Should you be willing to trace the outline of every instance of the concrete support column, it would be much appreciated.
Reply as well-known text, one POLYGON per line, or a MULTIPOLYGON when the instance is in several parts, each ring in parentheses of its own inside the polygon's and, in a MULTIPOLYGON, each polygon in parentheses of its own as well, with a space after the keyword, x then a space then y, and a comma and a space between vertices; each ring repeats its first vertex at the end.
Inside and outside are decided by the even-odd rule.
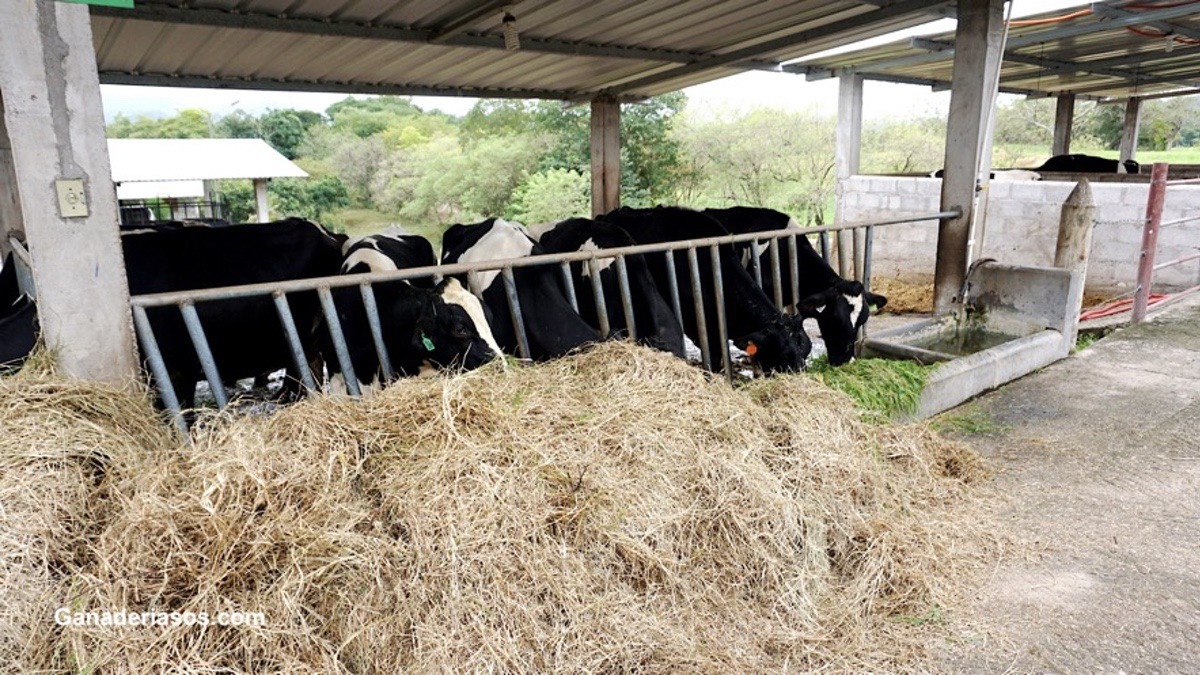
POLYGON ((16 205, 0 210, 4 231, 24 230, 32 260, 42 338, 55 354, 61 371, 71 377, 124 384, 132 383, 137 371, 127 282, 118 229, 118 211, 109 162, 89 12, 87 6, 49 0, 6 2, 0 27, 0 88, 8 153, 0 153, 0 177, 15 178, 16 205))
POLYGON ((1070 146, 1073 123, 1075 98, 1075 94, 1065 94, 1057 96, 1057 102, 1051 155, 1062 155, 1070 153, 1070 146))
MULTIPOLYGON (((839 75, 838 115, 836 130, 835 161, 835 223, 844 222, 845 199, 844 194, 846 183, 850 177, 859 173, 860 167, 863 94, 864 77, 847 71, 839 75)), ((839 274, 845 278, 852 277, 852 265, 854 278, 862 278, 859 260, 850 261, 852 251, 862 249, 851 245, 851 232, 837 232, 837 245, 839 274)))
POLYGON ((1135 159, 1140 123, 1140 112, 1142 99, 1134 97, 1127 100, 1124 119, 1122 136, 1120 144, 1120 161, 1135 159))
POLYGON ((270 222, 270 217, 267 188, 267 179, 263 178, 255 178, 253 182, 256 200, 256 204, 257 222, 262 223, 270 222))
POLYGON ((9 242, 10 236, 15 236, 19 239, 25 239, 24 228, 11 144, 5 123, 4 102, 2 92, 0 92, 0 256, 6 256, 11 249, 9 242))
POLYGON ((591 152, 592 206, 593 216, 609 212, 620 205, 620 137, 619 133, 620 111, 620 104, 614 100, 596 99, 591 102, 591 152))
POLYGON ((1003 0, 959 0, 958 5, 952 90, 948 121, 940 210, 960 209, 960 217, 943 219, 939 225, 934 290, 934 312, 940 314, 948 312, 963 284, 968 262, 977 178, 990 107, 992 103, 1003 33, 1003 0))

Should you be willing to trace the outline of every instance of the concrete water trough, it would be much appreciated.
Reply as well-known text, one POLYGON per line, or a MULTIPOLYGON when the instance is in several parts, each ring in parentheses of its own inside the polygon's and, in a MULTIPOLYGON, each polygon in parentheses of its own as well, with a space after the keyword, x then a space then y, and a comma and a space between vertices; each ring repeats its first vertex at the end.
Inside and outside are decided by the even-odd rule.
POLYGON ((977 395, 1066 357, 1073 347, 1079 309, 1072 300, 1081 289, 1082 280, 1078 272, 1060 268, 1012 266, 989 261, 975 266, 967 280, 965 300, 956 313, 873 334, 864 343, 864 356, 912 359, 927 365, 939 364, 930 374, 913 417, 921 419, 953 407, 977 395))

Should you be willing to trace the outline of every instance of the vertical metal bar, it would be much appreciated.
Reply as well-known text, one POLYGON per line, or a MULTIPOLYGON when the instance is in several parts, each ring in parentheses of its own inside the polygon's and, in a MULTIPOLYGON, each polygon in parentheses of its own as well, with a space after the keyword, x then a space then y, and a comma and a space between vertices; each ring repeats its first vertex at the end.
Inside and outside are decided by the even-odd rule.
POLYGON ((850 258, 850 245, 849 241, 851 233, 849 230, 836 230, 837 254, 837 259, 838 263, 837 268, 838 273, 842 278, 847 279, 851 277, 853 264, 850 258))
POLYGON ((306 390, 311 393, 315 390, 315 384, 299 336, 286 296, 282 291, 276 291, 272 297, 276 309, 289 346, 294 364, 306 390))
POLYGON ((394 377, 394 373, 387 348, 384 339, 375 295, 370 282, 362 282, 360 286, 360 291, 367 317, 369 328, 371 332, 379 362, 384 373, 385 381, 390 382, 394 377))
POLYGON ((471 270, 467 272, 468 290, 474 295, 482 301, 483 297, 483 290, 480 286, 480 282, 477 270, 471 270))
POLYGON ((784 306, 781 273, 781 266, 779 250, 779 242, 778 238, 771 238, 769 246, 769 250, 773 287, 773 298, 776 306, 782 313, 784 306))
POLYGON ((1132 314, 1132 323, 1137 324, 1143 321, 1147 315, 1150 293, 1152 288, 1158 235, 1166 191, 1166 180, 1168 172, 1168 163, 1154 163, 1152 170, 1152 176, 1146 210, 1146 220, 1143 233, 1137 280, 1138 285, 1135 293, 1132 314))
POLYGON ((579 308, 578 301, 569 262, 561 262, 560 267, 563 281, 567 296, 572 307, 579 314, 579 308))
POLYGON ((723 282, 720 257, 719 245, 713 244, 710 248, 710 257, 712 265, 712 272, 717 313, 716 319, 718 327, 723 368, 727 379, 733 382, 732 357, 729 346, 728 333, 726 321, 725 301, 723 291, 723 282))
POLYGON ((361 396, 361 390, 358 381, 357 375, 354 370, 342 329, 329 287, 322 286, 317 289, 318 295, 329 333, 334 345, 336 354, 343 377, 349 394, 353 396, 361 396))
POLYGON ((194 305, 191 301, 185 301, 178 305, 201 366, 219 408, 224 408, 228 403, 228 397, 208 342, 194 305))
POLYGON ((697 253, 695 247, 688 247, 687 252, 687 258, 692 296, 695 311, 697 330, 702 359, 706 368, 711 367, 711 354, 707 331, 707 324, 705 314, 703 296, 700 285, 700 277, 697 253))
POLYGON ((798 248, 797 235, 794 234, 789 236, 789 271, 791 276, 790 283, 793 301, 798 315, 802 298, 800 297, 798 259, 798 248))
POLYGON ((624 255, 616 255, 616 263, 619 289, 621 297, 622 307, 626 323, 629 339, 637 341, 637 334, 630 287, 626 262, 624 255))
POLYGON ((172 416, 174 423, 186 437, 188 432, 187 425, 183 417, 179 401, 170 378, 161 352, 149 321, 144 307, 136 305, 132 307, 135 326, 156 384, 164 404, 172 416))
POLYGON ((819 242, 821 255, 825 263, 829 264, 829 242, 828 231, 823 231, 819 233, 819 242))
POLYGON ((610 335, 611 328, 608 316, 607 307, 600 278, 600 271, 598 266, 598 262, 594 257, 585 261, 588 268, 594 303, 596 308, 601 338, 606 338, 610 335))
POLYGON ((861 281, 863 275, 862 271, 863 257, 862 259, 861 228, 855 228, 850 231, 853 244, 853 262, 852 266, 853 272, 853 279, 861 281))
POLYGON ((752 275, 756 285, 761 289, 763 285, 762 280, 761 259, 760 261, 761 253, 758 240, 753 240, 748 243, 750 244, 751 264, 752 275))
POLYGON ((872 270, 873 240, 873 235, 874 225, 866 226, 864 248, 863 276, 862 282, 865 290, 869 290, 872 270))
POLYGON ((502 269, 502 277, 506 293, 506 297, 518 343, 519 354, 522 358, 531 359, 531 353, 526 332, 512 268, 507 266, 502 269))
POLYGON ((676 267, 674 259, 675 252, 669 250, 664 252, 668 281, 670 301, 675 315, 681 326, 683 325, 683 320, 681 306, 680 295, 676 273, 676 267))

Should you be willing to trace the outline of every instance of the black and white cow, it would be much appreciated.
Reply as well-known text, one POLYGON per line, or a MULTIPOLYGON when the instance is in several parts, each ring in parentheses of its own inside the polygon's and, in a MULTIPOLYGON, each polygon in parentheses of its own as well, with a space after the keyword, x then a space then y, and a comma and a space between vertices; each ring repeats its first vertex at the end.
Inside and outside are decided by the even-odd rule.
MULTIPOLYGON (((683 329, 668 302, 657 286, 642 255, 628 255, 625 260, 634 323, 639 342, 681 357, 685 356, 683 329)), ((572 218, 561 222, 541 235, 539 243, 547 253, 597 250, 632 246, 635 242, 626 232, 614 225, 583 218, 572 218)), ((628 332, 620 294, 615 259, 610 258, 597 260, 598 275, 605 300, 608 325, 613 333, 628 332)), ((591 267, 581 262, 570 264, 580 314, 594 327, 600 327, 598 309, 592 292, 591 267)))
MULTIPOLYGON (((598 339, 596 333, 573 308, 566 296, 556 266, 535 266, 512 269, 531 358, 541 360, 558 357, 598 339)), ((443 234, 443 264, 468 263, 520 258, 542 253, 542 249, 519 224, 492 217, 482 222, 470 225, 456 224, 443 234)), ((499 346, 509 353, 517 353, 518 340, 500 271, 486 271, 477 273, 485 307, 491 312, 493 333, 499 346)), ((460 282, 467 283, 467 275, 459 275, 460 282)))
MULTIPOLYGON (((337 275, 342 259, 339 242, 315 223, 295 218, 277 222, 222 228, 194 227, 121 237, 130 292, 134 295, 293 280, 337 275)), ((195 305, 222 378, 231 381, 285 368, 297 378, 286 338, 270 296, 200 302, 195 305)), ((193 406, 195 385, 202 377, 201 367, 177 307, 148 308, 147 313, 174 388, 184 408, 193 406)), ((316 358, 316 330, 320 315, 316 292, 288 294, 287 299, 308 360, 316 358)))
MULTIPOLYGON (((738 347, 748 352, 756 365, 767 373, 802 370, 812 345, 803 329, 801 318, 782 315, 754 282, 729 245, 719 247, 719 259, 723 282, 728 334, 738 347)), ((729 231, 711 216, 690 209, 662 206, 650 209, 620 208, 597 218, 622 228, 638 244, 651 244, 728 235, 729 231)), ((710 348, 710 362, 704 365, 712 371, 720 368, 723 349, 717 320, 717 300, 711 291, 712 267, 710 253, 699 250, 698 265, 701 281, 700 295, 703 301, 707 338, 710 348)), ((697 343, 701 340, 698 319, 692 300, 692 284, 685 250, 674 252, 676 282, 681 296, 684 331, 697 343)), ((665 255, 649 255, 646 259, 656 283, 666 289, 670 281, 665 255)))
POLYGON ((20 291, 13 254, 9 253, 4 260, 3 267, 0 271, 0 366, 11 368, 19 367, 35 346, 39 332, 36 307, 32 300, 20 291))
MULTIPOLYGON (((1041 175, 1034 170, 1026 169, 993 169, 989 174, 989 179, 998 182, 1008 182, 1037 181, 1041 180, 1041 175)), ((931 177, 940 178, 944 176, 944 169, 939 169, 929 175, 931 177)))
MULTIPOLYGON (((395 374, 405 376, 428 373, 435 369, 474 369, 497 357, 501 352, 493 336, 482 303, 455 279, 448 279, 437 285, 430 276, 404 280, 376 282, 372 285, 379 313, 381 333, 395 374)), ((437 262, 430 242, 419 236, 392 230, 384 233, 348 240, 342 247, 344 258, 340 269, 344 275, 436 266, 437 262)), ((361 390, 386 381, 358 287, 346 287, 334 290, 335 303, 355 374, 361 390)), ((327 331, 322 334, 322 351, 331 374, 341 378, 341 368, 327 331)))
MULTIPOLYGON (((792 295, 792 267, 787 257, 789 250, 786 240, 780 240, 781 293, 785 306, 795 306, 800 315, 817 321, 832 366, 842 365, 854 359, 858 330, 867 323, 871 307, 880 308, 886 304, 887 297, 866 291, 861 282, 842 279, 813 248, 806 236, 796 236, 796 268, 798 273, 799 303, 792 295)), ((751 207, 733 207, 724 209, 709 209, 704 212, 720 222, 732 233, 769 232, 788 228, 799 229, 798 224, 788 215, 771 209, 751 207)), ((774 296, 773 274, 763 272, 764 292, 770 297, 774 296)), ((763 271, 771 269, 767 246, 763 246, 760 263, 763 271)))
POLYGON ((1140 164, 1132 159, 1121 162, 1115 159, 1106 159, 1101 157, 1083 154, 1054 155, 1040 166, 1035 168, 1035 171, 1081 173, 1124 173, 1137 174, 1140 170, 1140 164))

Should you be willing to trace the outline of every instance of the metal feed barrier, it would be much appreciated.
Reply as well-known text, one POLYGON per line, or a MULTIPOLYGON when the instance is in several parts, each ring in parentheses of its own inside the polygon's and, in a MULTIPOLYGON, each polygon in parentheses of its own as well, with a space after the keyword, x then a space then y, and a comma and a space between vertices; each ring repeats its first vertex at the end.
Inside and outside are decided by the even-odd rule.
MULTIPOLYGON (((1137 285, 1135 290, 1131 320, 1135 325, 1144 321, 1150 308, 1150 298, 1155 272, 1165 268, 1180 265, 1200 258, 1200 252, 1183 255, 1177 259, 1155 264, 1159 231, 1163 228, 1200 220, 1200 216, 1191 216, 1163 222, 1162 215, 1168 186, 1179 185, 1192 185, 1200 183, 1200 179, 1167 180, 1169 165, 1165 163, 1155 163, 1153 167, 1142 240, 1142 244, 1138 267, 1137 285)), ((1161 308, 1200 290, 1200 284, 1174 294, 1168 299, 1156 304, 1154 308, 1161 308)))
MULTIPOLYGON (((783 310, 781 246, 788 246, 792 297, 798 299, 797 236, 817 236, 822 258, 830 260, 829 232, 864 230, 863 245, 853 247, 862 256, 853 267, 862 270, 860 282, 869 287, 873 227, 953 217, 956 212, 939 212, 888 220, 744 234, 656 244, 533 256, 524 258, 453 264, 393 271, 131 296, 131 303, 137 336, 163 402, 185 434, 186 425, 146 308, 176 306, 180 312, 205 377, 219 407, 223 408, 230 402, 194 304, 235 298, 270 297, 279 317, 297 372, 309 394, 317 389, 290 308, 286 294, 315 291, 350 395, 361 395, 331 292, 334 288, 359 287, 376 352, 385 376, 390 380, 394 375, 381 327, 372 284, 431 276, 436 282, 447 276, 466 274, 471 292, 480 297, 476 274, 486 271, 500 271, 521 357, 529 358, 529 344, 524 328, 513 269, 558 264, 572 306, 578 311, 578 301, 569 266, 574 261, 590 265, 591 290, 597 309, 600 336, 609 335, 607 308, 598 273, 599 261, 611 258, 615 263, 622 309, 631 340, 637 336, 625 259, 632 255, 664 255, 669 277, 668 299, 676 317, 682 324, 681 297, 675 275, 674 251, 685 251, 702 356, 707 364, 714 346, 708 343, 700 272, 699 257, 705 250, 713 263, 711 285, 716 304, 724 374, 732 381, 733 371, 726 324, 722 273, 718 258, 720 245, 748 243, 752 252, 750 274, 761 289, 764 271, 761 267, 762 241, 767 243, 775 307, 783 310)), ((842 269, 843 278, 854 278, 853 270, 842 269)))

